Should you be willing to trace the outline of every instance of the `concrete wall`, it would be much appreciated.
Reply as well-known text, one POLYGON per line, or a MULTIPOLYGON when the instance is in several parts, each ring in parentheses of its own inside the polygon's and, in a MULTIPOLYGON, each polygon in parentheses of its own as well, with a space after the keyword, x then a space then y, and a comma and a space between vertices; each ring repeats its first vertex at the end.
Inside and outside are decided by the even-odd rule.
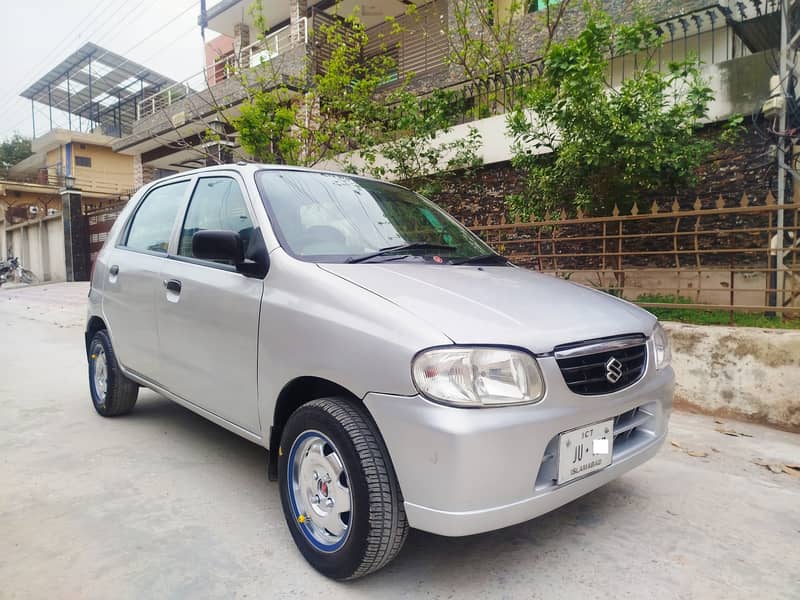
POLYGON ((734 417, 772 424, 784 428, 800 431, 800 331, 689 325, 677 323, 664 323, 672 339, 673 363, 677 378, 676 399, 677 406, 726 417, 734 417))
MULTIPOLYGON (((705 268, 700 270, 660 268, 626 269, 623 295, 626 299, 635 300, 642 294, 676 295, 689 298, 697 304, 731 304, 731 289, 734 290, 732 304, 736 306, 763 306, 766 302, 767 277, 763 266, 762 270, 744 271, 734 271, 724 268, 705 268)), ((601 289, 611 289, 617 285, 613 270, 572 272, 569 280, 601 289)), ((800 281, 796 278, 793 282, 791 273, 786 273, 784 286, 786 290, 800 289, 800 281)), ((791 305, 800 308, 800 298, 795 298, 791 305)), ((740 270, 743 265, 736 265, 740 270)))
POLYGON ((22 266, 32 271, 41 281, 62 281, 66 280, 64 234, 61 214, 5 227, 6 244, 11 247, 11 255, 19 257, 22 266))

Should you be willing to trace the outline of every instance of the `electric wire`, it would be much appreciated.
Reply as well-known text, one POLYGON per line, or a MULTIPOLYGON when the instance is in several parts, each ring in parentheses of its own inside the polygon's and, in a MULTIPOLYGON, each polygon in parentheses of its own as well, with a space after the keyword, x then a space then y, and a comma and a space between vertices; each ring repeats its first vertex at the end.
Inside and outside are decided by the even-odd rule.
MULTIPOLYGON (((75 33, 81 29, 87 29, 108 9, 114 7, 113 0, 108 0, 113 3, 106 5, 103 10, 96 14, 93 20, 86 22, 99 7, 97 6, 80 22, 55 46, 51 48, 50 52, 27 72, 37 72, 44 66, 52 61, 55 57, 62 53, 67 46, 75 40, 75 33)), ((23 85, 19 83, 10 85, 10 90, 19 89, 24 89, 30 86, 37 79, 29 80, 27 84, 23 85)), ((11 91, 1 98, 0 102, 4 103, 11 100, 16 96, 15 92, 11 91)), ((125 6, 125 2, 122 2, 112 14, 116 14, 121 8, 125 6)), ((91 35, 94 36, 101 26, 100 24, 91 35)))
MULTIPOLYGON (((194 0, 188 5, 182 11, 163 24, 157 29, 149 34, 126 50, 120 54, 123 56, 137 48, 150 39, 165 29, 192 9, 195 5, 194 0)), ((173 45, 176 41, 197 27, 193 24, 191 28, 170 40, 170 42, 160 48, 141 62, 145 62, 173 45)), ((67 100, 63 100, 50 107, 61 111, 67 100)), ((15 129, 20 125, 27 121, 29 117, 25 117, 12 126, 11 130, 15 129)), ((108 50, 96 57, 92 60, 99 60, 113 51, 108 50)), ((134 77, 144 74, 149 69, 145 67, 134 74, 134 77)), ((125 60, 118 66, 122 66, 133 61, 129 58, 125 58, 125 60)), ((46 116, 41 109, 33 109, 46 116)))

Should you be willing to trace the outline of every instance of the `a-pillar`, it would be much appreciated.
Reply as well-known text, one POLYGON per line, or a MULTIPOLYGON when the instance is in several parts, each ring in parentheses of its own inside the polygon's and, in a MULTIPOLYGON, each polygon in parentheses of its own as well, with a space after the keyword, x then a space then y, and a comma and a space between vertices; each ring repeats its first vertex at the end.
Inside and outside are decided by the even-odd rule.
POLYGON ((90 262, 88 233, 86 220, 81 210, 81 191, 77 189, 61 189, 60 193, 62 204, 62 216, 64 235, 65 255, 66 277, 67 281, 89 281, 89 266, 90 262))
POLYGON ((289 0, 290 18, 290 39, 293 44, 304 43, 306 34, 304 27, 303 19, 307 16, 307 0, 289 0))

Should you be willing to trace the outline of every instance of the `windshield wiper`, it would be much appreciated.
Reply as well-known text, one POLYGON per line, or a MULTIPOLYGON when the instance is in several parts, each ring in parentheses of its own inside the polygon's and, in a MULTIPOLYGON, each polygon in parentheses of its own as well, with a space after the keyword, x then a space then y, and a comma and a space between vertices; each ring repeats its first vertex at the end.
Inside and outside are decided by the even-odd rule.
POLYGON ((505 264, 509 261, 501 255, 494 253, 489 254, 484 254, 462 259, 457 259, 450 262, 451 265, 460 265, 473 264, 485 262, 500 264, 505 264))
POLYGON ((379 257, 396 252, 407 250, 419 249, 442 250, 454 250, 457 248, 450 245, 438 244, 423 242, 412 242, 404 244, 382 248, 376 252, 371 253, 355 257, 350 257, 346 259, 346 263, 357 263, 366 261, 370 259, 379 257))

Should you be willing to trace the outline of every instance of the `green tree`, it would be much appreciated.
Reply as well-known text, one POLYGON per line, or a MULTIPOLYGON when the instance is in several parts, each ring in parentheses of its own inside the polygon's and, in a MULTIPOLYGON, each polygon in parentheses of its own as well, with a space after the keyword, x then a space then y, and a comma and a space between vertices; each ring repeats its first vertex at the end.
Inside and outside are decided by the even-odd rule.
POLYGON ((483 140, 475 127, 468 127, 466 136, 448 136, 457 116, 463 109, 463 98, 453 92, 437 90, 428 96, 420 98, 409 92, 396 93, 385 126, 379 136, 359 149, 357 154, 361 161, 361 169, 351 162, 347 170, 362 171, 374 177, 381 178, 387 177, 401 182, 427 196, 435 196, 441 189, 441 181, 447 171, 468 170, 480 165, 482 161, 478 153, 483 140))
POLYGON ((481 84, 488 90, 488 95, 479 99, 478 114, 498 113, 513 109, 518 101, 517 90, 504 85, 502 91, 498 91, 496 82, 526 65, 540 73, 542 68, 541 63, 531 60, 531 46, 538 57, 546 54, 554 40, 565 16, 572 5, 572 0, 452 0, 448 6, 450 14, 448 33, 449 52, 448 63, 460 69, 466 81, 481 84))
POLYGON ((0 144, 0 173, 7 175, 8 169, 19 162, 32 155, 31 144, 31 140, 15 133, 0 144))
MULTIPOLYGON (((321 27, 312 34, 330 50, 330 55, 319 65, 308 62, 302 75, 286 82, 271 61, 263 65, 254 87, 246 78, 253 74, 242 73, 251 95, 242 105, 240 115, 230 122, 238 133, 241 147, 257 161, 312 166, 336 159, 344 170, 407 181, 426 190, 438 171, 470 166, 476 162, 480 139, 476 132, 456 140, 440 142, 437 135, 448 130, 458 109, 454 95, 440 91, 420 99, 408 89, 412 74, 399 75, 397 61, 384 42, 375 54, 365 26, 355 12, 342 21, 321 27)), ((389 19, 393 24, 393 34, 401 31, 397 21, 389 19)))
POLYGON ((667 192, 693 182, 696 167, 714 148, 714 141, 695 135, 712 99, 712 91, 701 78, 698 61, 691 59, 669 64, 664 72, 657 70, 653 57, 661 41, 652 23, 642 20, 629 24, 615 24, 603 13, 595 11, 588 13, 586 26, 577 37, 551 46, 544 58, 542 75, 526 90, 523 103, 507 120, 508 130, 514 139, 513 164, 526 175, 525 194, 510 198, 512 209, 523 214, 539 214, 564 208, 569 212, 580 209, 609 214, 615 204, 622 210, 629 208, 636 199, 649 192, 667 192), (609 56, 634 53, 638 56, 636 71, 616 89, 608 83, 609 56))

